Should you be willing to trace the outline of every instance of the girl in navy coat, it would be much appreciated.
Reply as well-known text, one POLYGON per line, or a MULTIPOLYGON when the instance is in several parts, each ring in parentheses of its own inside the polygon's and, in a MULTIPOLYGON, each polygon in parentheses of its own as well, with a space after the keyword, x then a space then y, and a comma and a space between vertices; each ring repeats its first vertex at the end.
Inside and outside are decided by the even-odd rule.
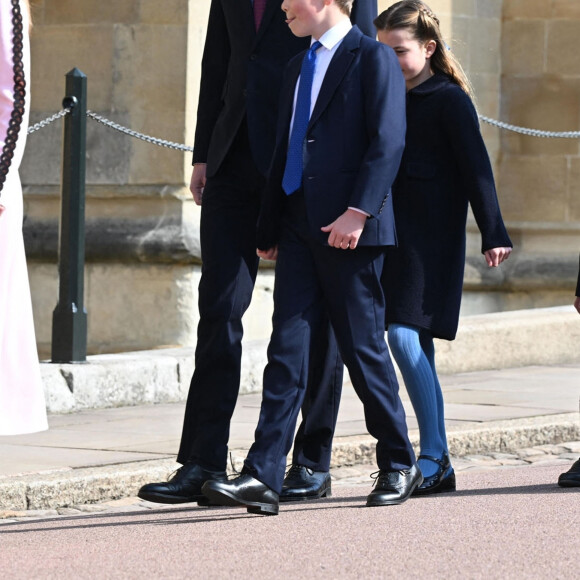
POLYGON ((455 476, 449 459, 444 420, 444 405, 435 367, 433 337, 454 340, 457 330, 464 272, 467 211, 470 204, 482 236, 482 251, 489 266, 496 267, 509 256, 512 246, 500 213, 490 161, 481 135, 468 81, 442 38, 437 18, 426 4, 419 0, 404 0, 394 4, 375 20, 379 40, 395 49, 405 78, 407 91, 407 130, 405 151, 393 190, 394 207, 399 247, 389 249, 383 277, 389 345, 402 374, 419 424, 421 454, 418 461, 425 478, 415 495, 455 490, 455 476))

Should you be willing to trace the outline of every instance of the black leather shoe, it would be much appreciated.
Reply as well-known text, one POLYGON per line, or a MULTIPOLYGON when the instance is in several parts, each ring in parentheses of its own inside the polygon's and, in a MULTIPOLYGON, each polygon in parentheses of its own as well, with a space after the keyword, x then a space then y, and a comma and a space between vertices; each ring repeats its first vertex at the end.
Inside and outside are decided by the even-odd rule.
POLYGON ((414 464, 410 469, 401 471, 389 472, 380 470, 375 482, 375 487, 368 497, 366 505, 370 507, 389 505, 397 505, 402 503, 408 499, 416 488, 422 483, 423 477, 417 464, 414 464))
POLYGON ((558 481, 558 485, 562 487, 580 487, 580 459, 578 459, 572 466, 568 472, 562 473, 559 477, 558 481))
POLYGON ((292 465, 285 477, 279 501, 284 502, 308 500, 331 496, 331 478, 329 472, 317 472, 305 466, 299 465, 292 465))
POLYGON ((138 493, 138 497, 145 500, 158 503, 173 504, 193 502, 199 502, 203 503, 207 501, 202 494, 201 488, 204 483, 209 480, 227 480, 227 476, 225 471, 219 471, 219 472, 206 470, 194 463, 187 463, 178 469, 167 482, 151 483, 145 485, 141 487, 138 493))
POLYGON ((417 487, 413 493, 414 496, 418 496, 444 492, 456 491, 456 480, 454 471, 451 465, 449 457, 447 453, 443 453, 442 459, 438 459, 432 456, 426 455, 420 455, 418 459, 427 459, 439 465, 437 472, 430 476, 424 477, 423 482, 417 487))
POLYGON ((202 487, 203 495, 207 497, 212 505, 235 506, 246 506, 248 512, 265 515, 277 515, 279 511, 279 497, 277 493, 264 484, 248 474, 242 474, 234 479, 227 481, 219 481, 211 480, 206 482, 202 487))

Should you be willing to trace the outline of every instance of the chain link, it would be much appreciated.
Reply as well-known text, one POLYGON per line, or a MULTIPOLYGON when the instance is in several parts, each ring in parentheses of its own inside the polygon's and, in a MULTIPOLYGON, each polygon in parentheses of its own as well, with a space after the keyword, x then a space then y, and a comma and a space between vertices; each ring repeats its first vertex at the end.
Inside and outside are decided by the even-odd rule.
MULTIPOLYGON (((141 140, 160 146, 172 149, 190 152, 193 152, 193 147, 149 136, 127 128, 89 110, 85 113, 90 118, 102 124, 122 133, 141 140)), ((482 115, 479 115, 480 120, 486 123, 499 128, 525 135, 544 138, 564 138, 571 139, 580 138, 580 131, 570 131, 562 132, 546 131, 521 127, 498 121, 482 115)), ((59 112, 29 127, 28 135, 49 125, 60 118, 65 116, 71 112, 71 108, 65 108, 59 112)))
POLYGON ((102 124, 103 124, 115 130, 128 135, 156 145, 172 149, 191 152, 193 151, 193 147, 173 142, 152 137, 135 131, 122 126, 99 115, 89 110, 87 112, 87 116, 102 124))
POLYGON ((65 108, 59 112, 33 125, 29 127, 27 133, 30 134, 43 128, 49 125, 60 118, 65 116, 70 113, 71 109, 69 108, 65 108))
POLYGON ((555 132, 551 131, 545 131, 521 127, 498 121, 482 115, 479 115, 480 120, 491 125, 514 132, 530 136, 549 138, 566 138, 571 139, 576 138, 580 138, 580 131, 555 132))

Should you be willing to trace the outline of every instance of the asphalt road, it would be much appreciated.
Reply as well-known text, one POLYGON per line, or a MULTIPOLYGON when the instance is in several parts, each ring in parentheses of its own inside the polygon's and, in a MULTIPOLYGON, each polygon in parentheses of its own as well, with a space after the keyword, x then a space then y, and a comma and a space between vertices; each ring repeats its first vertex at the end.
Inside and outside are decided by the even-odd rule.
POLYGON ((329 499, 282 506, 279 516, 270 517, 251 515, 241 508, 200 508, 193 505, 160 507, 68 517, 57 517, 7 523, 0 526, 0 579, 14 579, 253 578, 384 578, 396 576, 423 578, 468 579, 580 578, 580 488, 562 489, 555 484, 562 467, 554 465, 546 467, 521 467, 458 473, 458 492, 411 499, 401 506, 366 508, 364 504, 370 485, 337 486, 329 499))

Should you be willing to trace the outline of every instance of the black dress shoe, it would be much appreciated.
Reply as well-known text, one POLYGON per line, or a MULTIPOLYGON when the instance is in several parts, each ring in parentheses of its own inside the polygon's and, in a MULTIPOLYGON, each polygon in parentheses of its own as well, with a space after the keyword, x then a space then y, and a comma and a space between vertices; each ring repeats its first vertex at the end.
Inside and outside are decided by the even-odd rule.
POLYGON ((277 493, 267 486, 247 473, 243 474, 229 481, 219 481, 211 480, 206 482, 202 487, 203 495, 207 497, 212 505, 235 506, 245 506, 248 512, 265 515, 277 515, 279 511, 279 497, 277 493))
POLYGON ((366 505, 369 507, 401 504, 409 498, 418 485, 422 483, 423 477, 417 463, 407 470, 389 472, 380 470, 375 482, 375 487, 368 497, 366 505))
POLYGON ((299 465, 292 465, 285 477, 279 501, 284 502, 308 500, 331 496, 331 478, 329 472, 317 472, 305 466, 299 465))
POLYGON ((442 459, 438 459, 432 456, 426 455, 420 455, 418 459, 427 459, 439 465, 437 472, 431 476, 424 477, 423 482, 417 487, 413 493, 414 496, 418 496, 444 492, 456 491, 456 480, 454 471, 451 465, 449 457, 447 453, 443 453, 442 459))
POLYGON ((158 503, 173 504, 193 502, 198 502, 202 503, 207 502, 202 493, 201 488, 204 483, 209 480, 227 480, 227 476, 225 471, 212 471, 206 470, 194 463, 186 463, 174 473, 168 482, 150 483, 141 487, 138 493, 138 497, 145 500, 158 503))
POLYGON ((568 472, 562 473, 559 477, 558 481, 558 485, 562 487, 580 487, 580 459, 578 459, 572 466, 568 472))

